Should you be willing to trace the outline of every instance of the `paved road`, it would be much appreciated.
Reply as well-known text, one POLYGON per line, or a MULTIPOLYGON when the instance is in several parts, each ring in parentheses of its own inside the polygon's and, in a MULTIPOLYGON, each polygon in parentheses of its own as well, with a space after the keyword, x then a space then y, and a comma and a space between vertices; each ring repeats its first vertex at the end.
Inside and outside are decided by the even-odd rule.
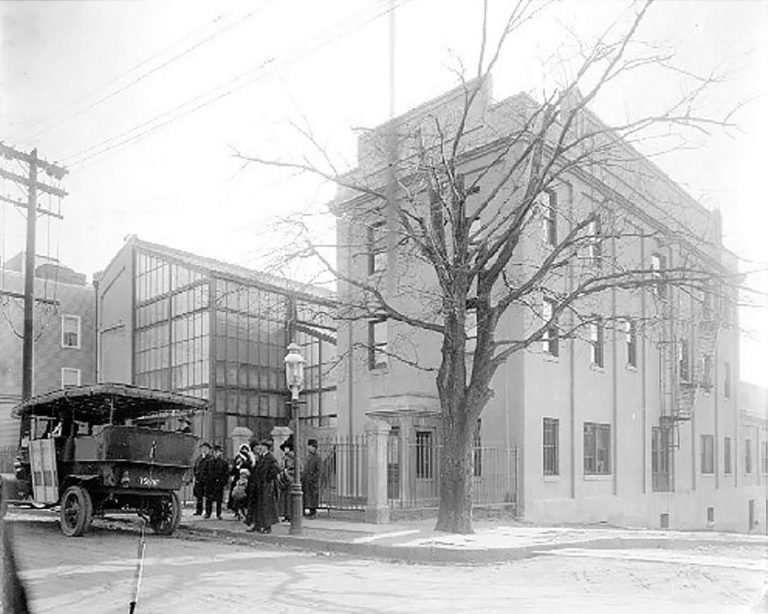
MULTIPOLYGON (((411 565, 291 552, 244 544, 148 536, 139 613, 217 614, 227 612, 311 613, 470 612, 598 612, 677 613, 766 612, 755 607, 768 571, 764 546, 727 546, 668 551, 655 550, 589 551, 575 548, 513 563, 477 567, 461 566, 411 565)), ((41 515, 35 519, 15 517, 12 523, 36 613, 127 613, 137 549, 137 534, 96 525, 91 534, 77 539, 62 537, 54 520, 41 515)))

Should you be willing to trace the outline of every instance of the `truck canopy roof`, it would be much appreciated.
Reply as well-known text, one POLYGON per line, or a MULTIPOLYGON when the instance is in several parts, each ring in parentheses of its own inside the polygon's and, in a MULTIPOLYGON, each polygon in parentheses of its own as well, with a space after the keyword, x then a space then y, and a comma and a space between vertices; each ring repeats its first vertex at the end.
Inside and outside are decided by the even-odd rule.
POLYGON ((20 418, 25 415, 56 418, 63 412, 82 422, 97 424, 134 420, 148 415, 167 414, 187 414, 206 409, 209 405, 206 400, 184 395, 119 383, 101 383, 89 385, 68 387, 33 397, 15 406, 12 412, 13 417, 20 418))

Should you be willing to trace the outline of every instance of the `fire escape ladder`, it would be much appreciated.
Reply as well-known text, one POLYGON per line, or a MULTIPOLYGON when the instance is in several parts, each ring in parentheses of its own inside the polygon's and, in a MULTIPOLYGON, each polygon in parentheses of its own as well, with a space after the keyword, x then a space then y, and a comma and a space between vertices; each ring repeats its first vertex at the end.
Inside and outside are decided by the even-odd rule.
POLYGON ((659 297, 661 304, 661 331, 658 344, 659 352, 660 417, 660 427, 670 430, 670 446, 679 447, 679 439, 676 415, 676 400, 677 366, 676 362, 677 352, 676 334, 671 302, 668 296, 659 297))

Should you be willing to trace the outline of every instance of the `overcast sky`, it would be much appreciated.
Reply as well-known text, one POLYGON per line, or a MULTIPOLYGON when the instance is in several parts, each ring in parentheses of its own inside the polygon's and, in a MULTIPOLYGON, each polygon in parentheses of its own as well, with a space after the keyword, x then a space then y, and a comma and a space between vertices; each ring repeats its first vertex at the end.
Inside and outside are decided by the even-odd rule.
MULTIPOLYGON (((0 140, 26 150, 37 147, 42 158, 63 163, 72 170, 62 185, 70 195, 61 202, 64 222, 41 220, 38 253, 56 255, 66 264, 89 275, 105 266, 129 235, 247 266, 262 267, 270 246, 281 239, 268 233, 275 216, 326 201, 334 190, 312 180, 261 167, 245 167, 232 155, 234 150, 277 156, 302 156, 302 146, 289 122, 309 125, 338 159, 355 164, 355 127, 372 127, 386 120, 389 107, 389 3, 381 0, 225 1, 160 0, 140 2, 2 2, 0 140)), ((705 103, 712 112, 749 100, 735 117, 740 129, 698 140, 699 148, 657 157, 653 160, 706 206, 723 211, 727 244, 745 259, 768 261, 764 232, 768 222, 763 187, 768 99, 768 3, 764 1, 667 0, 654 6, 639 35, 676 51, 678 64, 697 73, 721 68, 731 80, 705 103)), ((401 112, 456 85, 455 69, 459 58, 469 67, 476 61, 481 3, 477 0, 408 0, 395 9, 396 109, 401 112)), ((554 7, 510 44, 494 76, 494 97, 499 100, 519 90, 540 91, 554 52, 566 45, 566 26, 587 40, 620 14, 625 5, 616 1, 570 0, 554 7)), ((594 110, 609 123, 628 114, 648 112, 679 94, 684 81, 649 71, 611 91, 594 110)), ((765 316, 750 312, 742 318, 760 336, 744 345, 742 377, 768 385, 761 349, 767 342, 765 316)), ((0 206, 2 258, 23 250, 23 218, 11 206, 0 206)), ((15 187, 0 180, 0 194, 22 196, 15 187)), ((510 3, 495 2, 495 17, 510 3)))

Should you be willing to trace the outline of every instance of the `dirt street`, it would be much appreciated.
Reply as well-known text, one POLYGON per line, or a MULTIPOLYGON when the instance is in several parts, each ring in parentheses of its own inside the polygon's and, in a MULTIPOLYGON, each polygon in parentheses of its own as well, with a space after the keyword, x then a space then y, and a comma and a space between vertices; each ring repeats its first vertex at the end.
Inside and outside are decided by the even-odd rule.
MULTIPOLYGON (((191 614, 260 611, 275 613, 509 612, 524 613, 577 612, 604 613, 695 613, 766 612, 764 594, 768 568, 764 547, 744 546, 701 547, 684 550, 590 550, 571 548, 517 562, 487 566, 411 565, 292 552, 241 544, 148 536, 138 613, 191 614)), ((127 612, 136 561, 137 534, 96 525, 92 533, 82 538, 64 538, 52 518, 15 518, 12 523, 36 613, 113 613, 127 612)))

